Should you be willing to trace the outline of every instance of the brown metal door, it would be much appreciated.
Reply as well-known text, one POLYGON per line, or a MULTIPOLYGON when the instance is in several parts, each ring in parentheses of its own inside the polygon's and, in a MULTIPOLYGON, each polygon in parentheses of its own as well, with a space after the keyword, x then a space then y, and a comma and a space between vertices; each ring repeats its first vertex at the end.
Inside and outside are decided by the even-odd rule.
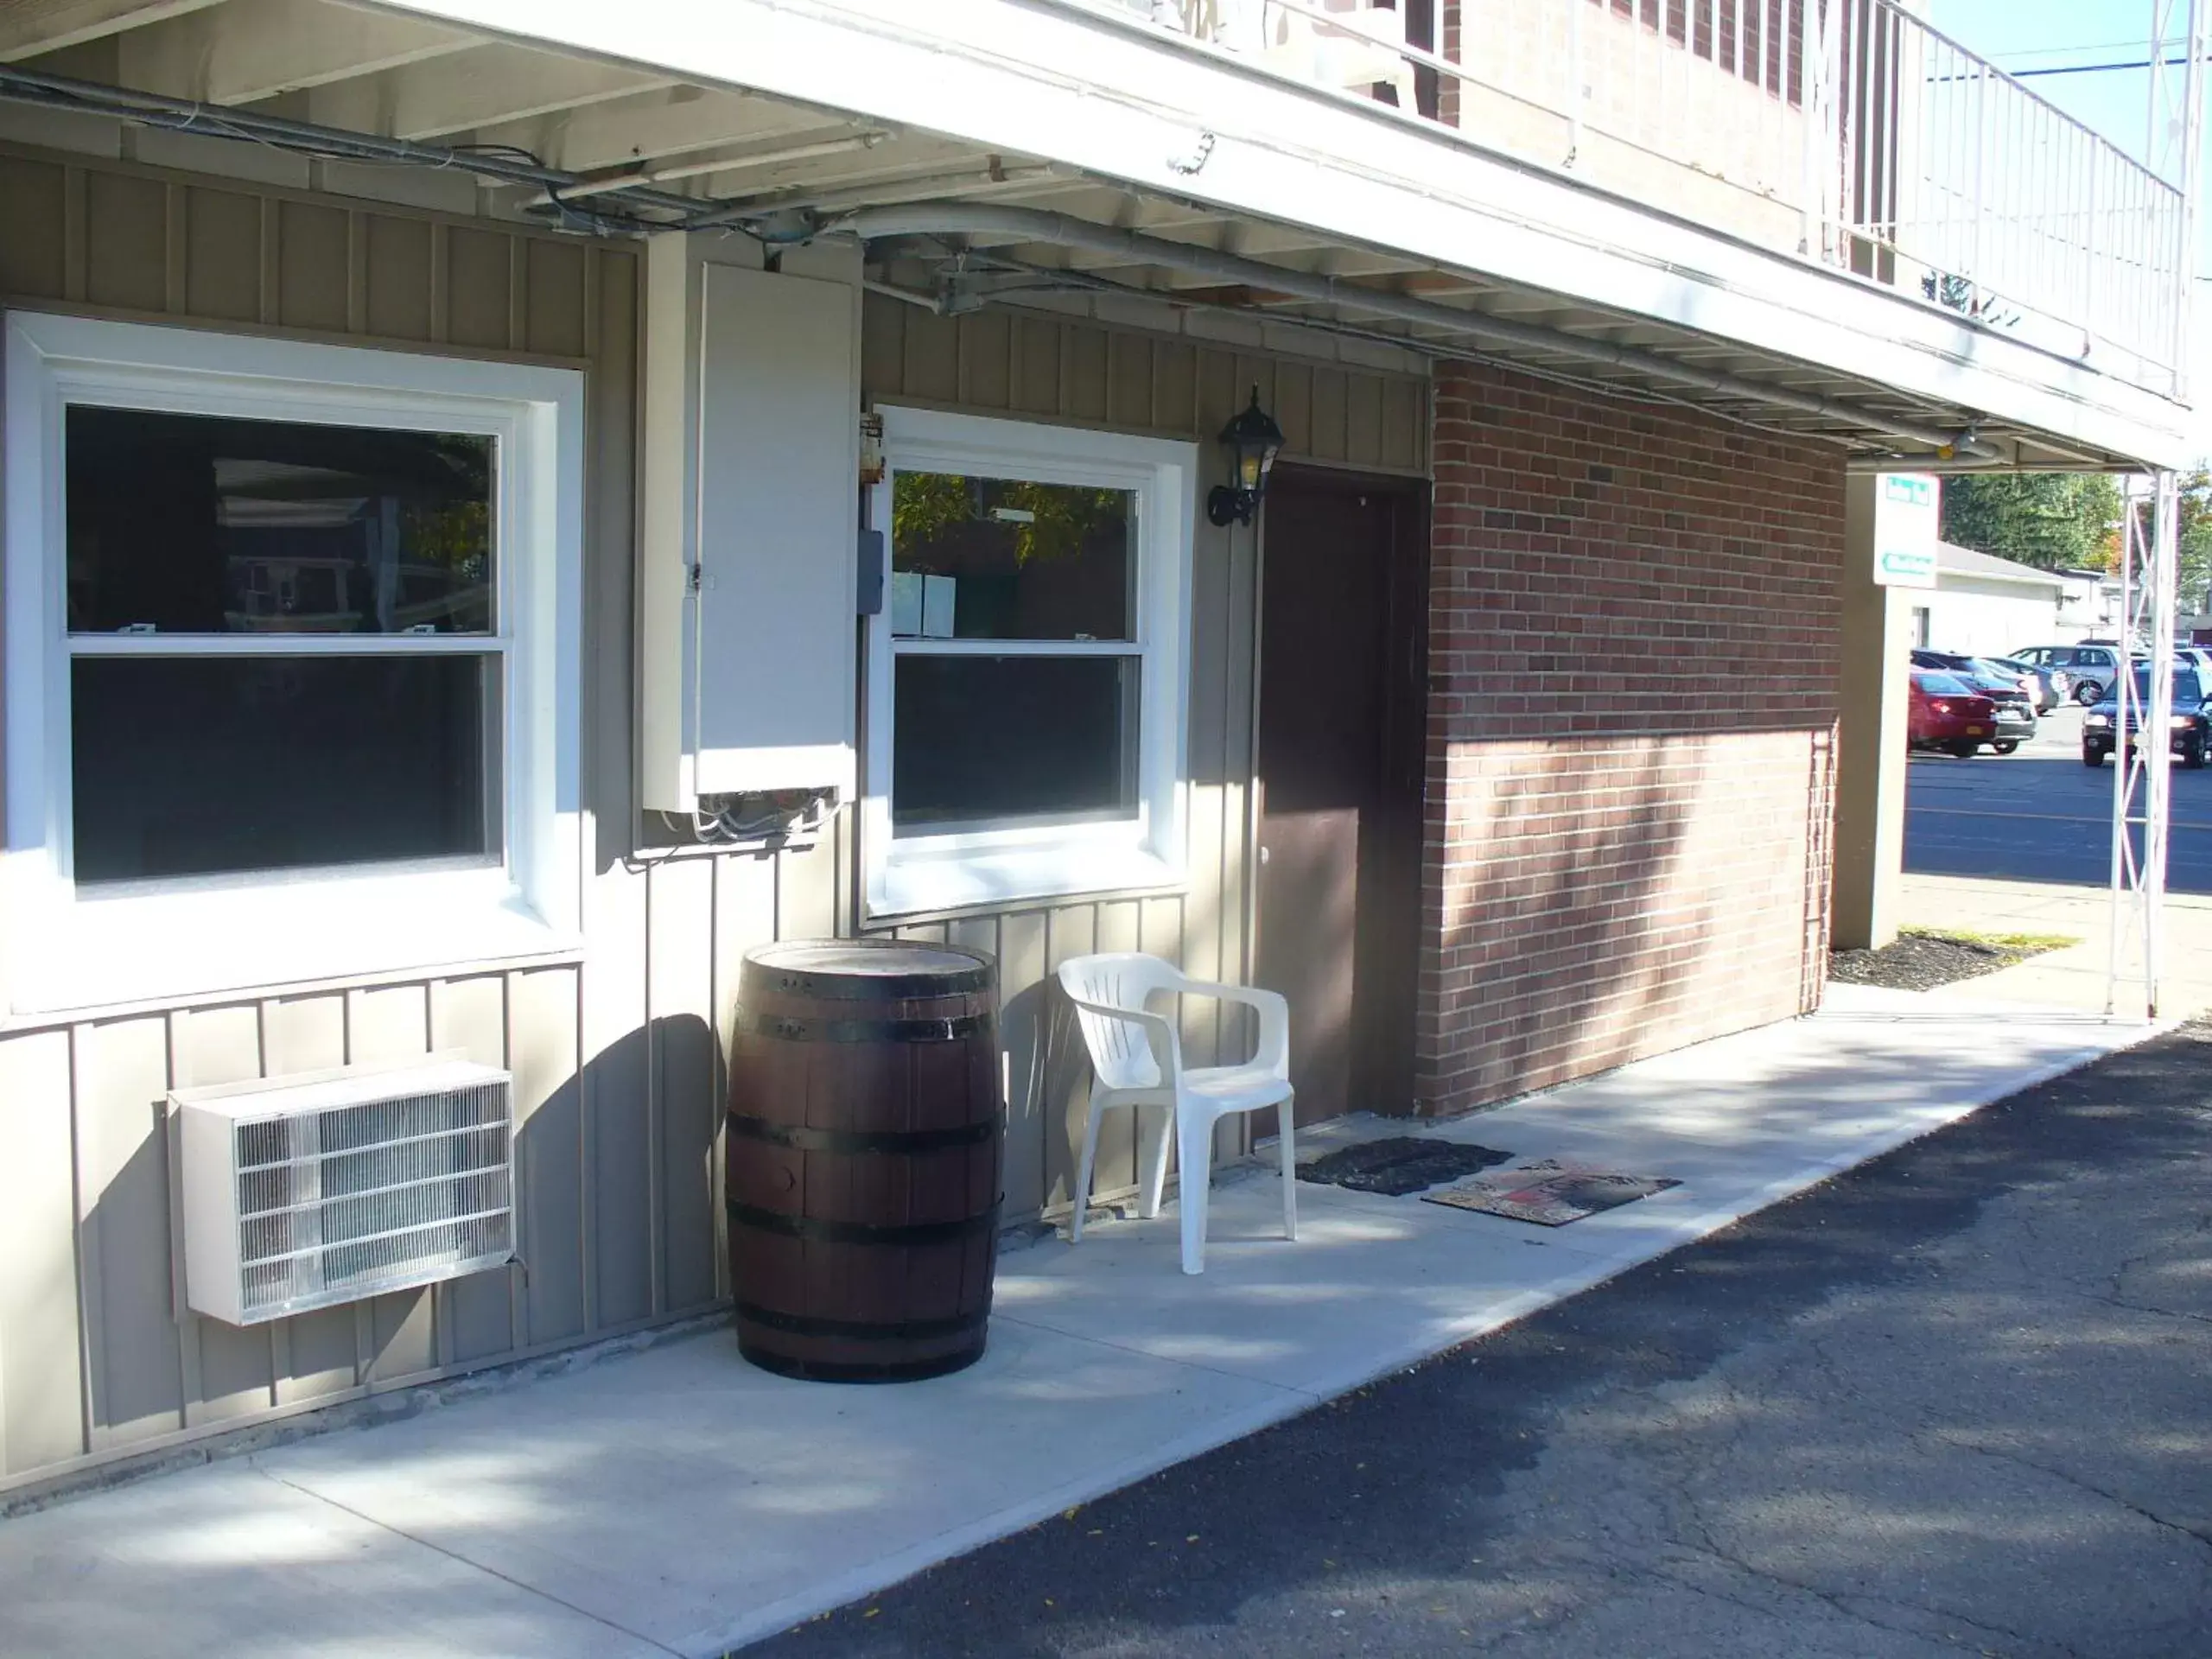
POLYGON ((1421 741, 1425 589, 1420 499, 1400 485, 1280 472, 1271 484, 1265 514, 1261 643, 1256 980, 1290 1001, 1293 1076, 1301 1122, 1353 1109, 1406 1110, 1409 1103, 1419 887, 1421 741))

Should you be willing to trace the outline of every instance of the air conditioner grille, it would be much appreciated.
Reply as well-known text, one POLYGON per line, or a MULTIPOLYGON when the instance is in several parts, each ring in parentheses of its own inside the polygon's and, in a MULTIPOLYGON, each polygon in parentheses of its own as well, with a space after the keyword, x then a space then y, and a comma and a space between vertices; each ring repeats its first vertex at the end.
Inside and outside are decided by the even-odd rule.
POLYGON ((488 1214, 512 1207, 505 1162, 499 1167, 474 1174, 397 1185, 357 1197, 334 1198, 243 1219, 240 1230, 241 1260, 248 1264, 302 1254, 328 1246, 416 1231, 433 1224, 488 1214))
POLYGON ((503 1165, 509 1156, 506 1126, 499 1124, 315 1160, 247 1171, 238 1178, 238 1200, 241 1215, 248 1217, 287 1209, 319 1199, 329 1199, 503 1165))
MULTIPOLYGON (((270 1088, 249 1100, 226 1099, 223 1138, 207 1150, 226 1149, 228 1219, 214 1236, 191 1229, 193 1196, 188 1192, 188 1237, 220 1238, 232 1295, 212 1303, 195 1295, 194 1306, 245 1323, 474 1272, 512 1260, 515 1249, 511 1080, 489 1068, 448 1061, 392 1076, 390 1096, 364 1099, 381 1079, 345 1077, 270 1088)), ((188 1123, 219 1122, 209 1107, 180 1096, 188 1123)))
POLYGON ((366 1240, 305 1255, 246 1265, 243 1270, 245 1306, 250 1313, 278 1308, 357 1300, 386 1289, 402 1288, 475 1266, 497 1264, 512 1255, 511 1217, 504 1215, 443 1224, 420 1232, 366 1240))
POLYGON ((410 1096, 239 1125, 238 1160, 241 1170, 312 1160, 359 1147, 375 1147, 505 1121, 507 1093, 504 1085, 480 1085, 474 1088, 410 1096))

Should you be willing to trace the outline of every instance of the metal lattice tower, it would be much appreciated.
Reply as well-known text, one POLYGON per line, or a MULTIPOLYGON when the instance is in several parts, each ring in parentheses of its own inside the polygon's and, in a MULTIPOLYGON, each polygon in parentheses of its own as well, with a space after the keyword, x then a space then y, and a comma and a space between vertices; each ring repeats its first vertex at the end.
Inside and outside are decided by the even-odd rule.
POLYGON ((2153 172, 2179 187, 2185 184, 2199 154, 2194 139, 2201 137, 2201 111, 2191 92, 2195 73, 2202 55, 2206 8, 2202 0, 2152 0, 2149 119, 2145 162, 2153 172))
POLYGON ((2163 472, 2126 479, 2120 567, 2120 656, 2130 660, 2117 677, 2107 1014, 2117 1013, 2121 986, 2140 986, 2147 1017, 2158 1017, 2171 791, 2171 728, 2177 575, 2178 491, 2174 474, 2163 472), (2131 749, 2126 737, 2139 734, 2131 749), (2133 657, 2147 647, 2147 659, 2133 657))

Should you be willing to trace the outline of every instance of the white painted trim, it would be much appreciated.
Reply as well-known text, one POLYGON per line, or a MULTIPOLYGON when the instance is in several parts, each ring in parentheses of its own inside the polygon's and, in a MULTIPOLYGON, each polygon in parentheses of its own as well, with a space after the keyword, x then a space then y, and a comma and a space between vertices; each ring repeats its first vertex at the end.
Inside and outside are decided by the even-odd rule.
POLYGON ((930 469, 1130 490, 1138 495, 1136 630, 1134 642, 1071 642, 1067 647, 982 641, 893 641, 887 607, 868 623, 867 752, 859 824, 863 893, 868 919, 1072 894, 1179 887, 1186 877, 1188 815, 1187 702, 1191 565, 1195 533, 1197 449, 1188 442, 900 407, 882 407, 887 474, 873 493, 872 522, 890 535, 893 480, 899 472, 930 469), (891 811, 894 658, 901 653, 965 655, 987 646, 992 654, 1129 655, 1141 659, 1138 810, 1135 819, 1057 825, 1011 825, 931 836, 893 837, 891 811))
MULTIPOLYGON (((571 950, 581 944, 582 847, 580 763, 583 436, 582 374, 567 371, 21 312, 7 316, 5 423, 6 852, 0 879, 6 1007, 18 1014, 571 950), (61 416, 71 401, 278 420, 485 433, 498 441, 498 636, 437 641, 431 649, 495 651, 505 655, 502 858, 496 863, 300 870, 260 878, 136 884, 79 893, 69 874, 69 638, 55 562, 65 542, 61 416)), ((130 651, 189 651, 212 642, 133 639, 130 651)))
POLYGON ((714 29, 701 29, 693 0, 537 0, 522 22, 511 0, 388 0, 410 11, 732 87, 758 90, 1018 154, 1370 246, 1645 317, 1996 416, 2057 437, 2177 467, 2193 453, 2193 425, 2183 404, 1873 283, 1750 244, 1496 153, 1383 105, 1294 82, 1262 65, 1106 19, 1007 0, 721 0, 714 29))

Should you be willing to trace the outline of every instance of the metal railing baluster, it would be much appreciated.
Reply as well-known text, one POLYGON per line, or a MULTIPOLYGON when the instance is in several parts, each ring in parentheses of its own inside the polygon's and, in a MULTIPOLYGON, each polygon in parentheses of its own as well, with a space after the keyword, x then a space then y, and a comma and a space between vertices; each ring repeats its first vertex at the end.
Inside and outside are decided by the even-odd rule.
MULTIPOLYGON (((2177 188, 1891 0, 1497 0, 1497 9, 1464 0, 1461 61, 1404 42, 1402 22, 1366 3, 1336 10, 1321 0, 1046 0, 1065 7, 1137 17, 1217 49, 1263 51, 1281 16, 1303 19, 1321 41, 1392 53, 1460 89, 1461 123, 1470 142, 1484 142, 1484 119, 1465 95, 1478 87, 1548 112, 1565 123, 1567 149, 1528 156, 1606 182, 1622 143, 1741 188, 1772 209, 1794 207, 1803 256, 1906 289, 2043 342, 2095 354, 2108 348, 2164 387, 2179 382, 2188 314, 2190 212, 2177 188)), ((1499 128, 1491 142, 1528 153, 1529 128, 1499 128)), ((1611 181, 1637 194, 1649 188, 1641 168, 1611 181)))

